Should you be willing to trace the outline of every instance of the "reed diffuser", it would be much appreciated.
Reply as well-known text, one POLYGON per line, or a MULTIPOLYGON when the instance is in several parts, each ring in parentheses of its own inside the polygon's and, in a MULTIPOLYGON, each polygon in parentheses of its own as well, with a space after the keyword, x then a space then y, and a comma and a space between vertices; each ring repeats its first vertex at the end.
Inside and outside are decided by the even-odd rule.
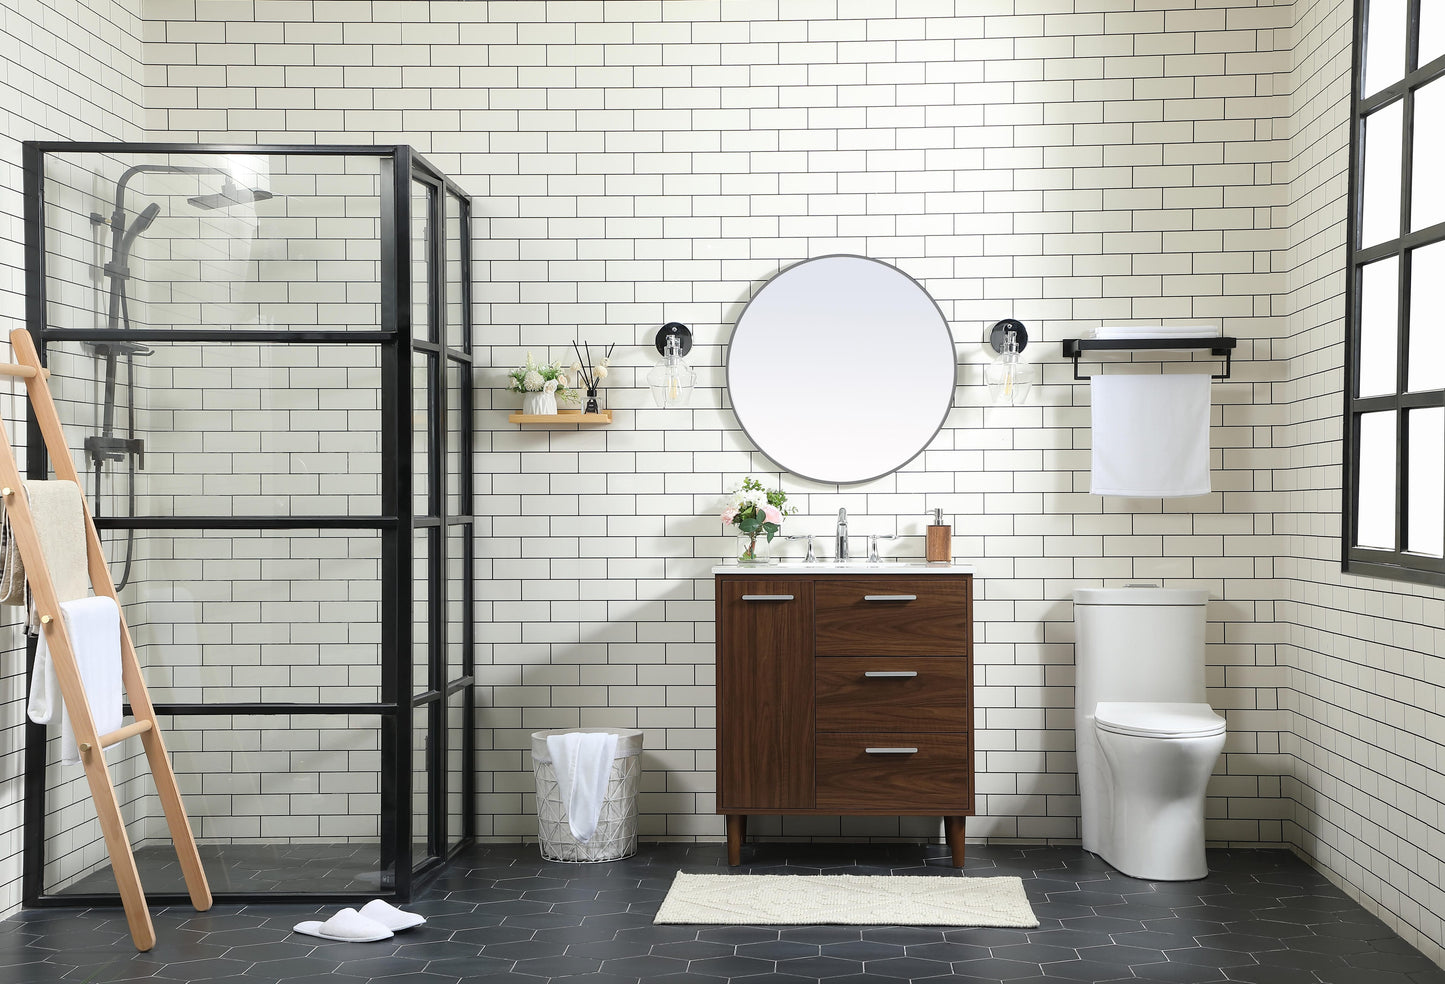
POLYGON ((584 342, 580 349, 574 340, 573 345, 579 359, 570 369, 579 388, 585 389, 586 394, 582 408, 582 413, 593 414, 601 412, 598 394, 598 388, 602 379, 607 376, 611 353, 616 344, 609 345, 603 356, 594 367, 589 344, 584 342))

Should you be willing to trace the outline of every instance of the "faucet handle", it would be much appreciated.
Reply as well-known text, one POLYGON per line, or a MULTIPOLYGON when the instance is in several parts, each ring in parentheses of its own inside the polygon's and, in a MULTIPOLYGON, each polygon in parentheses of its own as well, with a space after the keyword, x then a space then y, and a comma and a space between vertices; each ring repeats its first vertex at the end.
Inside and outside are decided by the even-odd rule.
POLYGON ((815 563, 817 559, 814 548, 814 538, 815 534, 799 534, 795 535, 783 535, 786 540, 800 540, 805 539, 807 542, 807 553, 805 559, 805 563, 815 563))
POLYGON ((897 534, 882 535, 878 534, 869 534, 869 546, 868 563, 877 563, 881 562, 878 546, 879 540, 894 540, 899 538, 897 534))

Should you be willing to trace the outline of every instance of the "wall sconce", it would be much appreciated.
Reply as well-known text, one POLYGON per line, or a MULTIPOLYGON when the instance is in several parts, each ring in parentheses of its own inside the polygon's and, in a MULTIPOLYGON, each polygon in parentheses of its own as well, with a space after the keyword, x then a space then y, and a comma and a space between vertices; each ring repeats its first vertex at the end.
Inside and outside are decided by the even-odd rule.
POLYGON ((659 407, 666 408, 688 405, 696 380, 697 373, 683 361, 683 357, 689 352, 692 346, 692 333, 686 326, 676 322, 670 322, 661 327, 655 338, 655 344, 664 361, 650 370, 646 378, 654 400, 659 407))
POLYGON ((1027 344, 1028 336, 1025 326, 1015 319, 1008 318, 995 323, 990 332, 989 343, 1000 356, 985 368, 985 379, 993 404, 1019 405, 1024 402, 1034 380, 1034 367, 1020 360, 1020 354, 1027 344))

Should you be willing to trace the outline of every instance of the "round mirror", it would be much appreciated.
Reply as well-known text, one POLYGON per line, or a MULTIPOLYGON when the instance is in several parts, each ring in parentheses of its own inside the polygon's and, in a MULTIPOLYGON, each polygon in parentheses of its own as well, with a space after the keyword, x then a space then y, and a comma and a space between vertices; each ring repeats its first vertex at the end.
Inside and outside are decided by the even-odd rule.
POLYGON ((757 447, 781 467, 801 477, 830 484, 859 483, 893 472, 917 456, 939 431, 953 402, 957 360, 951 331, 938 305, 916 280, 890 264, 863 256, 831 255, 802 261, 779 272, 750 300, 734 329, 727 358, 727 385, 738 422, 757 447))

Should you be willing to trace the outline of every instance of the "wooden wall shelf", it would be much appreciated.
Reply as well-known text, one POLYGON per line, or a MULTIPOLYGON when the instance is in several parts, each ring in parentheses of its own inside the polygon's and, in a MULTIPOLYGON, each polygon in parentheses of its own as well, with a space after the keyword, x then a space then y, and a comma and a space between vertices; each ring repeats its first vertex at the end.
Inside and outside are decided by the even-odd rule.
POLYGON ((612 411, 607 409, 597 413, 584 413, 578 412, 550 414, 536 414, 514 413, 509 416, 509 422, 523 424, 608 424, 612 422, 612 411))

